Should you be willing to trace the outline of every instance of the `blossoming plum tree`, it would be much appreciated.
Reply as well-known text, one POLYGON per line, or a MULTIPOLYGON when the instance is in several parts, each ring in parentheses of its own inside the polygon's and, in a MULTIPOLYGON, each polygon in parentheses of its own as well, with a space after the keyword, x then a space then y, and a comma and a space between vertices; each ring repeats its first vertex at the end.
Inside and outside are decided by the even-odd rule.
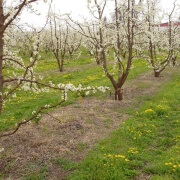
POLYGON ((77 33, 74 31, 70 29, 69 33, 69 37, 67 41, 67 47, 70 60, 71 59, 72 59, 74 54, 78 51, 82 43, 82 36, 77 33))
POLYGON ((64 20, 63 19, 62 15, 59 15, 54 12, 51 11, 50 16, 50 22, 51 40, 51 50, 53 53, 56 59, 60 73, 61 72, 63 71, 65 57, 68 52, 68 48, 67 44, 69 36, 69 28, 67 25, 66 21, 64 20))
POLYGON ((51 34, 49 29, 47 29, 43 31, 41 37, 42 38, 40 46, 41 51, 46 53, 47 54, 49 52, 51 52, 51 34))
POLYGON ((69 19, 76 25, 75 29, 82 35, 87 38, 87 40, 93 44, 97 52, 99 61, 102 62, 102 66, 105 73, 111 82, 113 86, 115 94, 115 100, 123 100, 123 95, 122 88, 129 74, 132 64, 133 57, 133 53, 135 50, 135 40, 137 29, 136 27, 141 26, 138 18, 135 18, 140 11, 137 11, 137 7, 141 1, 137 2, 134 0, 130 0, 126 1, 124 0, 119 3, 117 0, 113 0, 114 4, 114 11, 115 17, 112 23, 105 23, 104 18, 106 13, 104 13, 108 0, 101 1, 95 0, 91 0, 93 1, 88 1, 88 7, 90 12, 93 19, 91 20, 85 20, 83 24, 73 20, 70 16, 69 19), (107 55, 108 49, 113 47, 114 53, 114 58, 117 69, 117 73, 115 77, 110 73, 107 59, 107 55), (126 56, 122 52, 126 51, 126 56), (119 17, 121 12, 121 18, 119 17))
POLYGON ((35 37, 37 32, 36 32, 37 30, 35 28, 31 27, 28 29, 28 31, 22 27, 16 26, 17 27, 19 28, 17 29, 15 29, 13 40, 14 42, 14 46, 18 49, 19 53, 25 56, 29 56, 31 57, 33 53, 34 49, 33 48, 34 37, 35 37))
POLYGON ((37 35, 35 39, 34 40, 34 51, 32 56, 30 59, 31 63, 27 66, 26 66, 21 58, 17 56, 16 52, 12 52, 10 41, 11 38, 13 34, 13 24, 17 19, 17 17, 21 14, 22 10, 26 7, 32 10, 33 10, 31 6, 32 3, 38 2, 38 0, 31 0, 15 1, 10 4, 7 5, 7 1, 5 0, 0 0, 0 113, 2 112, 3 104, 6 99, 15 92, 16 89, 20 87, 25 80, 29 80, 27 81, 33 80, 33 67, 36 63, 37 59, 39 58, 38 53, 39 43, 39 39, 37 35), (4 74, 7 67, 10 67, 14 69, 23 69, 24 73, 20 76, 17 76, 14 72, 14 77, 12 76, 5 78, 4 74), (13 87, 10 85, 8 90, 7 87, 5 92, 5 88, 7 83, 9 84, 13 82, 17 83, 13 83, 13 87))
POLYGON ((145 39, 145 41, 143 45, 141 43, 141 47, 144 46, 144 50, 143 52, 144 58, 147 53, 146 51, 148 48, 148 57, 146 57, 146 58, 154 71, 155 77, 159 77, 161 72, 170 64, 172 64, 174 60, 173 59, 177 57, 177 50, 179 47, 179 26, 177 22, 172 22, 176 20, 174 16, 176 7, 176 1, 174 1, 174 6, 170 13, 168 14, 163 14, 168 17, 168 26, 165 30, 160 27, 161 22, 161 18, 159 13, 160 11, 157 0, 147 0, 144 5, 144 9, 143 14, 144 12, 143 21, 144 25, 143 26, 144 35, 143 39, 145 39))
POLYGON ((50 36, 50 49, 54 55, 55 58, 57 62, 59 70, 61 73, 63 71, 65 58, 66 56, 67 58, 68 54, 71 60, 73 55, 78 50, 81 45, 81 43, 82 37, 71 29, 68 25, 67 20, 64 15, 60 15, 56 13, 51 10, 51 12, 49 16, 50 22, 50 36))

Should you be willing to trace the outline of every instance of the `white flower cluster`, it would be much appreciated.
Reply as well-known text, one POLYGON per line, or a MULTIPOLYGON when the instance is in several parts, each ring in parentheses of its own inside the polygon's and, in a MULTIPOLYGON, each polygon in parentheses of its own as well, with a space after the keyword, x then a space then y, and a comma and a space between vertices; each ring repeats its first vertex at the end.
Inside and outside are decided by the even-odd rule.
MULTIPOLYGON (((36 94, 38 94, 42 92, 43 93, 44 92, 45 93, 49 93, 50 89, 49 87, 41 87, 43 88, 38 87, 38 85, 36 83, 24 82, 21 87, 22 90, 26 91, 30 91, 36 94)), ((52 87, 55 85, 51 86, 52 87)))
MULTIPOLYGON (((96 86, 92 86, 84 87, 80 84, 79 83, 78 87, 76 87, 72 84, 70 83, 68 84, 58 84, 58 88, 63 89, 67 92, 69 91, 74 92, 83 92, 92 91, 94 93, 97 91, 103 92, 104 93, 108 90, 110 90, 110 88, 105 86, 98 86, 100 87, 96 86)), ((87 94, 89 94, 88 92, 87 94)))
POLYGON ((35 115, 36 113, 36 111, 34 111, 33 110, 32 115, 35 115))

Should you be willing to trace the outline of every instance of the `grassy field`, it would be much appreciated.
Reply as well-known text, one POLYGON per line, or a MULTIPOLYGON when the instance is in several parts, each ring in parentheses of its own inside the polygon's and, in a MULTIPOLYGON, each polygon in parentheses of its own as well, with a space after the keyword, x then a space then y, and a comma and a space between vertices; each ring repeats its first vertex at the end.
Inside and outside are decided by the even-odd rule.
MULTIPOLYGON (((147 92, 153 84, 156 88, 155 80, 146 78, 154 74, 150 73, 145 60, 136 58, 133 62, 133 67, 130 73, 127 82, 131 94, 132 87, 136 90, 134 99, 125 100, 125 104, 129 102, 131 106, 120 107, 106 106, 105 109, 110 108, 112 113, 117 115, 117 120, 120 121, 123 113, 129 117, 123 123, 120 127, 110 129, 110 125, 113 121, 111 117, 106 117, 102 120, 105 126, 105 132, 110 130, 110 136, 102 140, 98 139, 98 141, 93 148, 88 149, 89 144, 78 141, 75 152, 81 153, 85 155, 82 161, 75 161, 75 157, 67 158, 67 156, 62 154, 54 158, 53 156, 46 162, 39 157, 40 159, 33 161, 26 160, 26 154, 21 155, 24 164, 17 165, 17 171, 15 167, 16 161, 10 154, 14 151, 17 156, 20 156, 16 150, 20 147, 27 149, 25 143, 21 145, 21 135, 17 135, 19 144, 15 144, 12 148, 13 137, 9 137, 8 141, 4 140, 3 142, 6 146, 6 152, 1 154, 2 163, 0 159, 0 179, 11 178, 15 175, 27 180, 39 180, 50 179, 51 176, 49 167, 56 167, 58 172, 62 172, 67 179, 74 180, 125 180, 134 179, 139 180, 143 179, 158 180, 178 180, 180 177, 180 160, 179 156, 180 148, 179 134, 180 108, 180 81, 179 83, 180 75, 177 69, 178 68, 166 70, 165 77, 162 76, 159 81, 159 86, 148 95, 137 92, 143 89, 147 92), (144 83, 142 77, 146 74, 144 83), (172 71, 167 79, 169 70, 172 71), (84 150, 91 151, 87 154, 84 150), (22 165, 25 170, 21 170, 22 165), (130 83, 139 83, 135 85, 133 84, 130 83)), ((63 83, 71 83, 75 85, 92 86, 109 86, 113 90, 112 86, 108 78, 104 74, 102 67, 97 65, 88 54, 83 50, 81 57, 73 60, 66 60, 63 73, 58 72, 57 64, 51 53, 46 54, 42 53, 42 58, 38 63, 35 72, 37 76, 41 75, 44 76, 43 82, 47 83, 51 81, 56 84, 63 83)), ((7 102, 0 119, 0 131, 8 130, 14 127, 17 122, 32 116, 32 112, 47 104, 55 104, 61 99, 61 92, 51 90, 50 93, 35 94, 35 93, 17 90, 17 97, 7 102)), ((77 102, 80 99, 77 93, 68 93, 68 101, 61 106, 67 106, 74 103, 71 108, 78 112, 85 111, 77 102)), ((105 103, 107 101, 113 104, 110 99, 108 91, 105 94, 99 93, 89 95, 91 99, 101 100, 105 103)), ((36 148, 41 146, 41 141, 37 138, 29 141, 38 145, 31 148, 32 144, 28 144, 28 139, 26 141, 29 149, 28 154, 37 150, 36 148), (39 144, 35 141, 39 141, 39 144)), ((109 71, 116 74, 116 69, 113 69, 113 57, 109 56, 108 60, 109 66, 109 71)), ((90 106, 94 112, 102 112, 96 111, 99 107, 90 106)), ((40 132, 37 137, 45 135, 40 132)), ((58 148, 61 148, 61 142, 58 143, 58 148)), ((28 61, 28 56, 23 58, 28 61)), ((82 132, 82 136, 87 134, 82 132)), ((12 73, 11 69, 8 70, 12 73)))
MULTIPOLYGON (((37 65, 35 70, 36 74, 44 76, 43 82, 47 82, 51 81, 56 84, 63 83, 71 83, 75 85, 81 84, 84 86, 108 86, 112 88, 111 84, 107 77, 105 76, 101 66, 99 66, 92 62, 91 58, 88 53, 83 51, 82 55, 79 59, 75 60, 67 60, 64 69, 63 73, 58 72, 57 64, 53 57, 50 53, 46 54, 42 53, 42 58, 37 65)), ((61 96, 60 92, 56 92, 52 91, 50 93, 46 93, 36 94, 32 92, 27 92, 20 90, 16 92, 17 96, 10 101, 6 102, 6 104, 3 110, 0 121, 0 131, 8 130, 8 129, 13 127, 16 123, 31 116, 33 111, 47 104, 55 104, 60 100, 61 96)), ((145 72, 149 70, 146 65, 146 61, 141 59, 135 59, 133 65, 134 67, 130 73, 128 79, 132 79, 145 72)), ((77 93, 69 93, 69 97, 67 102, 62 105, 67 105, 72 103, 77 100, 77 93)), ((114 72, 112 61, 110 61, 112 57, 110 55, 109 59, 109 63, 110 71, 114 72)), ((96 93, 98 94, 92 94, 98 97, 106 97, 107 94, 96 93)), ((23 58, 27 60, 29 58, 25 57, 23 58)))
POLYGON ((148 97, 145 99, 143 104, 138 110, 130 111, 129 112, 132 117, 125 121, 124 123, 110 138, 103 140, 95 146, 93 150, 89 153, 85 159, 81 164, 76 166, 76 170, 68 179, 75 180, 124 180, 133 179, 135 176, 138 179, 165 180, 178 180, 180 177, 180 159, 179 155, 180 149, 180 144, 179 137, 180 128, 179 124, 180 120, 180 90, 180 76, 177 72, 171 80, 171 81, 161 88, 157 95, 153 97, 148 97))

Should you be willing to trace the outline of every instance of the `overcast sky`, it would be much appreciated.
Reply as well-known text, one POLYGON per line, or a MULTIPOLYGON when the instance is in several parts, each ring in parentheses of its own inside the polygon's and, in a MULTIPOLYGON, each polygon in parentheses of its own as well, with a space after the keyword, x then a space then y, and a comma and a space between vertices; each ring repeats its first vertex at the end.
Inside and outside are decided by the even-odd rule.
MULTIPOLYGON (((80 19, 80 16, 84 16, 87 17, 89 13, 87 7, 87 0, 53 0, 54 2, 53 8, 54 7, 62 13, 60 14, 67 13, 72 13, 72 17, 78 19, 80 19)), ((23 12, 22 18, 22 22, 29 23, 27 24, 32 24, 35 26, 41 26, 44 24, 45 24, 46 19, 44 18, 47 13, 48 9, 48 8, 47 4, 43 3, 39 3, 38 5, 34 5, 34 6, 38 11, 38 12, 42 14, 40 16, 36 16, 28 13, 27 12, 23 12)), ((166 10, 164 11, 169 11, 172 9, 174 0, 160 0, 161 2, 162 9, 166 10)), ((112 8, 110 4, 108 4, 106 8, 106 12, 107 14, 110 13, 110 9, 112 8)), ((177 0, 177 3, 180 4, 180 0, 177 0)))

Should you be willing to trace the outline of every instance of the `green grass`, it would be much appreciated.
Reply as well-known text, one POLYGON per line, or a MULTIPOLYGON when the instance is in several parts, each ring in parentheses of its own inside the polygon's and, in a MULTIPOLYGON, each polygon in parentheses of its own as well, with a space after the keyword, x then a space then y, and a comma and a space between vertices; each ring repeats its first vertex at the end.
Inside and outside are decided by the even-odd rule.
MULTIPOLYGON (((88 56, 87 52, 83 52, 80 59, 70 61, 68 65, 64 68, 71 67, 79 67, 80 70, 76 70, 72 72, 68 72, 66 71, 62 73, 57 72, 57 63, 54 61, 52 61, 52 54, 50 53, 46 54, 42 53, 42 58, 37 65, 35 72, 44 76, 43 82, 47 82, 51 81, 56 84, 61 83, 71 83, 75 85, 81 84, 84 86, 108 86, 112 88, 111 82, 109 80, 104 74, 101 66, 94 64, 89 67, 85 68, 81 68, 81 66, 85 67, 90 63, 92 63, 91 57, 88 56)), ((61 97, 61 93, 53 90, 48 93, 44 93, 36 94, 32 92, 26 92, 22 90, 16 91, 17 97, 12 99, 11 101, 7 101, 5 105, 2 113, 0 117, 0 131, 7 130, 14 127, 16 123, 24 119, 31 117, 33 111, 38 109, 42 106, 49 104, 54 104, 58 102, 61 97)), ((136 59, 133 63, 134 67, 129 75, 128 80, 136 78, 139 75, 149 70, 146 65, 146 61, 140 59, 136 59)), ((69 93, 68 97, 69 97, 67 102, 62 105, 67 105, 73 103, 77 100, 77 93, 69 93)), ((101 93, 94 94, 90 94, 90 96, 96 96, 99 98, 103 98, 108 96, 108 93, 103 94, 101 93)), ((112 66, 114 65, 110 64, 110 71, 114 72, 117 70, 113 70, 112 66)), ((29 59, 26 56, 25 59, 29 59)))
MULTIPOLYGON (((117 131, 113 133, 111 137, 98 143, 81 164, 77 164, 65 158, 57 158, 53 160, 53 163, 65 171, 75 171, 68 179, 77 180, 108 180, 131 179, 143 173, 151 176, 151 180, 165 180, 178 179, 180 171, 178 153, 179 155, 179 127, 180 115, 178 112, 180 109, 179 105, 180 95, 179 91, 180 85, 178 81, 179 75, 175 74, 170 82, 162 88, 158 95, 153 98, 147 97, 143 99, 143 104, 138 111, 134 110, 135 105, 126 110, 131 117, 117 131)), ((82 51, 82 55, 78 60, 66 61, 65 70, 62 74, 58 72, 57 64, 51 53, 41 53, 42 57, 35 70, 37 75, 42 75, 46 78, 42 81, 47 82, 51 81, 56 84, 61 83, 72 83, 76 85, 81 84, 84 86, 109 86, 113 90, 112 86, 109 80, 104 74, 101 66, 92 63, 92 61, 87 52, 82 51), (71 71, 66 71, 67 67, 71 71)), ((33 111, 38 109, 46 104, 55 104, 61 99, 61 93, 56 91, 50 91, 50 93, 42 93, 38 94, 17 90, 17 97, 7 102, 0 117, 0 131, 7 130, 15 126, 15 124, 23 119, 31 117, 33 111)), ((137 78, 139 75, 148 71, 146 63, 143 59, 136 59, 132 62, 134 67, 129 74, 128 81, 137 78)), ((46 179, 48 176, 48 168, 43 164, 34 174, 27 171, 26 175, 23 179, 46 179)), ((76 102, 79 98, 77 93, 69 93, 68 100, 63 106, 76 102)), ((86 143, 79 142, 76 148, 80 153, 88 147, 86 143)), ((108 97, 108 92, 104 94, 100 93, 92 94, 89 95, 102 99, 108 97)), ((112 57, 109 55, 109 69, 111 73, 116 73, 117 70, 113 70, 112 57)), ((112 122, 110 118, 103 121, 107 129, 112 122)), ((139 88, 148 88, 149 85, 138 84, 139 88)), ((79 108, 78 105, 74 105, 75 108, 79 108)), ((12 73, 12 69, 8 70, 12 73)), ((27 60, 29 58, 23 57, 27 60)))
POLYGON ((156 96, 147 98, 138 110, 139 111, 130 111, 131 117, 115 132, 107 139, 100 141, 90 152, 85 159, 68 179, 73 180, 127 180, 132 179, 137 176, 143 174, 144 176, 149 175, 151 176, 151 180, 178 180, 180 177, 180 158, 179 154, 180 150, 180 143, 179 139, 180 125, 179 127, 180 119, 180 81, 179 83, 180 75, 175 73, 169 82, 160 89, 156 96))
POLYGON ((63 170, 68 171, 74 170, 77 166, 77 164, 67 159, 63 158, 57 158, 53 160, 53 163, 61 167, 63 170))
POLYGON ((41 180, 46 179, 48 172, 47 167, 45 166, 41 166, 38 172, 36 172, 32 174, 31 173, 26 175, 26 177, 25 175, 23 179, 26 180, 41 180))

